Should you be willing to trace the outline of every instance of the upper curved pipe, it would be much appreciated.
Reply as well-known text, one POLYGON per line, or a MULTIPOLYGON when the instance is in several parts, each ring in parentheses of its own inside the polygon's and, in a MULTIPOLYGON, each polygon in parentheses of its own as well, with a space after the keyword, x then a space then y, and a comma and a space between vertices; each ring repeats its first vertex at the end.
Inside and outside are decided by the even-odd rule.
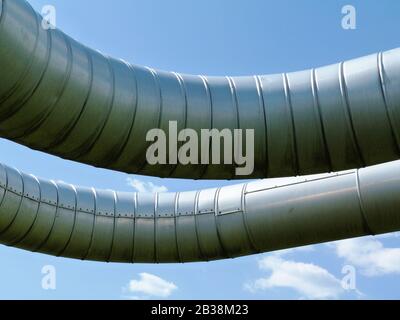
POLYGON ((291 176, 336 171, 367 166, 399 159, 400 150, 400 49, 373 55, 325 67, 294 73, 248 77, 212 77, 184 75, 141 67, 108 57, 77 42, 58 30, 46 30, 41 27, 41 17, 23 0, 0 0, 0 68, 2 75, 0 86, 0 136, 61 157, 101 167, 132 173, 165 177, 204 179, 236 179, 234 165, 148 165, 145 156, 148 145, 145 138, 148 131, 154 128, 167 129, 169 120, 177 120, 179 129, 188 128, 197 130, 210 128, 221 129, 228 128, 255 129, 255 171, 247 178, 291 176))

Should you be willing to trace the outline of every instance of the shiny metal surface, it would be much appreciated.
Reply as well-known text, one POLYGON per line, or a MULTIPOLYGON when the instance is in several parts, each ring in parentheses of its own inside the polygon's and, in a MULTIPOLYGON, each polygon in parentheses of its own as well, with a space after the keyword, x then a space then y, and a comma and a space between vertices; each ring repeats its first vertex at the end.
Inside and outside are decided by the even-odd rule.
POLYGON ((149 143, 145 139, 147 131, 154 128, 167 129, 170 120, 178 120, 178 129, 255 129, 255 172, 247 178, 293 176, 368 167, 339 173, 264 180, 218 188, 188 192, 150 194, 91 189, 37 178, 0 163, 0 243, 28 250, 77 259, 113 262, 173 263, 216 260, 366 235, 373 235, 400 230, 400 161, 378 164, 398 159, 400 151, 400 49, 311 70, 285 74, 248 77, 214 77, 183 75, 133 65, 106 56, 84 46, 57 30, 45 30, 39 26, 41 19, 25 0, 0 0, 0 135, 35 149, 99 167, 164 177, 235 179, 235 165, 147 165, 145 155, 149 143))
POLYGON ((236 186, 222 188, 219 193, 217 204, 217 221, 220 239, 227 253, 234 256, 245 254, 250 251, 254 251, 255 249, 250 236, 247 221, 247 212, 245 212, 244 203, 245 194, 244 191, 247 185, 234 185, 236 186))
POLYGON ((207 179, 229 179, 244 178, 235 174, 235 164, 203 165, 162 164, 151 166, 146 161, 146 150, 151 143, 146 141, 147 131, 156 128, 167 129, 170 120, 177 121, 178 129, 255 129, 255 169, 248 178, 293 176, 344 170, 397 160, 400 154, 400 122, 398 84, 400 80, 400 49, 371 55, 330 66, 292 73, 249 77, 215 77, 183 75, 134 65, 104 55, 80 44, 58 30, 46 30, 40 27, 40 18, 25 0, 3 0, 0 21, 0 68, 3 72, 0 87, 0 136, 61 157, 101 167, 132 173, 164 177, 207 179))
POLYGON ((20 241, 27 234, 34 222, 38 211, 40 196, 40 191, 39 184, 36 178, 32 176, 22 173, 22 179, 24 187, 23 198, 21 202, 17 213, 14 217, 12 222, 2 233, 2 238, 3 243, 11 245, 20 241))
POLYGON ((18 242, 18 247, 33 251, 37 251, 47 239, 53 227, 57 211, 58 199, 57 187, 56 187, 55 183, 47 180, 39 179, 40 195, 41 196, 37 213, 36 218, 30 230, 20 242, 18 242))
POLYGON ((217 196, 220 190, 218 189, 209 189, 205 190, 201 190, 197 199, 197 209, 196 213, 197 231, 200 247, 203 257, 207 260, 222 259, 220 258, 226 257, 226 252, 222 246, 217 224, 216 210, 216 202, 217 196))
POLYGON ((23 187, 23 183, 22 178, 19 172, 15 169, 8 167, 5 168, 6 173, 6 177, 7 181, 2 183, 7 185, 5 193, 0 209, 3 213, 0 217, 0 233, 3 233, 10 225, 13 221, 18 212, 22 202, 23 187))
POLYGON ((54 183, 29 176, 4 166, 6 174, 0 174, 0 194, 5 194, 0 209, 0 242, 24 249, 79 259, 101 261, 163 263, 205 261, 235 257, 269 251, 360 236, 392 232, 400 229, 399 203, 400 195, 400 161, 342 173, 272 181, 265 180, 195 192, 152 194, 120 193, 76 187, 62 183, 54 183), (31 190, 29 194, 22 190, 22 184, 31 190))
POLYGON ((82 258, 86 256, 90 246, 92 238, 94 222, 94 214, 96 207, 95 191, 93 189, 77 187, 76 211, 76 215, 73 230, 68 244, 62 254, 67 257, 78 257, 82 258))
POLYGON ((134 238, 135 206, 135 195, 131 193, 127 193, 117 192, 116 197, 116 204, 115 202, 116 213, 115 228, 113 242, 113 246, 112 253, 110 259, 113 261, 117 261, 121 262, 132 261, 133 251, 134 238))
POLYGON ((136 196, 136 207, 137 209, 135 219, 134 239, 133 262, 156 262, 156 252, 155 221, 155 195, 149 194, 139 194, 134 195, 136 196))
POLYGON ((180 260, 178 252, 176 233, 176 215, 175 217, 177 196, 175 193, 161 193, 157 195, 157 200, 155 224, 155 235, 156 261, 175 262, 180 260))
POLYGON ((96 190, 96 201, 95 205, 96 209, 91 243, 86 259, 101 261, 109 261, 112 249, 115 226, 115 209, 116 195, 114 191, 96 190))
POLYGON ((57 209, 50 233, 47 238, 38 251, 43 252, 51 252, 55 255, 60 255, 69 243, 75 223, 76 215, 76 191, 74 186, 63 183, 57 183, 57 194, 58 200, 57 209))
POLYGON ((202 259, 203 255, 200 250, 197 222, 198 216, 194 214, 197 210, 197 199, 199 192, 192 191, 194 192, 177 193, 177 204, 176 227, 177 244, 180 260, 183 262, 190 262, 202 259))

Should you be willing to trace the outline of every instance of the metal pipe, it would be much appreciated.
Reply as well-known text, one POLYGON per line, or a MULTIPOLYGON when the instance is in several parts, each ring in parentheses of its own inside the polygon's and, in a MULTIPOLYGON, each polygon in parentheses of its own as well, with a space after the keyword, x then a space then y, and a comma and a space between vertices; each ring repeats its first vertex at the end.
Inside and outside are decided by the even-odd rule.
MULTIPOLYGON (((135 66, 107 57, 76 42, 58 30, 41 29, 39 16, 24 0, 0 0, 0 132, 2 136, 39 150, 82 162, 123 171, 162 176, 197 178, 232 178, 234 167, 230 166, 147 166, 144 156, 146 131, 157 127, 164 128, 169 120, 177 120, 182 128, 256 128, 256 170, 253 177, 306 174, 368 165, 398 159, 400 119, 400 49, 322 68, 292 74, 236 78, 186 76, 135 66)), ((32 251, 79 259, 114 262, 140 262, 161 263, 207 261, 240 256, 323 242, 400 230, 400 161, 337 174, 323 174, 318 176, 259 181, 220 188, 190 192, 153 194, 127 193, 90 189, 37 178, 0 164, 0 243, 32 251)))
POLYGON ((0 24, 0 67, 2 74, 0 85, 0 136, 51 154, 100 167, 152 176, 198 179, 227 179, 244 178, 235 174, 235 165, 148 165, 145 156, 150 142, 146 142, 147 131, 156 128, 167 129, 170 120, 178 121, 178 129, 191 128, 198 132, 202 129, 255 129, 255 171, 248 178, 294 176, 352 169, 400 159, 400 49, 394 50, 312 70, 285 74, 244 77, 213 77, 184 75, 137 66, 106 56, 79 43, 58 30, 46 30, 41 27, 41 17, 23 0, 3 0, 0 24))
POLYGON ((303 178, 263 180, 250 183, 193 192, 148 194, 138 193, 125 193, 76 187, 68 184, 39 179, 6 166, 0 166, 0 243, 32 251, 77 259, 116 262, 164 263, 206 261, 235 257, 341 239, 392 232, 400 229, 400 161, 386 164, 338 174, 326 174, 303 178))

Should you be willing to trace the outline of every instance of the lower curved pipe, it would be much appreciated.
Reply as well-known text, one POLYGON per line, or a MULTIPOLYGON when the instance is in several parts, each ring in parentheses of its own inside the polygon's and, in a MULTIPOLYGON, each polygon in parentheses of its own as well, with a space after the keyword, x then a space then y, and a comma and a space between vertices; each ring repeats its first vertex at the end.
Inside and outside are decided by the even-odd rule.
POLYGON ((0 166, 0 243, 24 249, 53 255, 80 259, 113 262, 133 262, 162 263, 207 261, 234 257, 360 236, 385 233, 400 230, 400 161, 338 174, 314 176, 308 180, 298 178, 258 181, 250 183, 194 192, 149 194, 127 193, 90 189, 39 179, 6 166, 0 166))

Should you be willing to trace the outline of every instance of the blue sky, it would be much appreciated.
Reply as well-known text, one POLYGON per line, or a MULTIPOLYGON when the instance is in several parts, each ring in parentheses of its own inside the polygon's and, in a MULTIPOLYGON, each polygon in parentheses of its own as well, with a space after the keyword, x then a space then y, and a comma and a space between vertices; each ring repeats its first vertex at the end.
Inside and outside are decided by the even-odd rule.
MULTIPOLYGON (((250 0, 246 1, 230 0, 148 0, 144 1, 130 0, 29 0, 39 12, 44 5, 54 5, 57 10, 57 26, 78 40, 103 52, 137 64, 186 73, 218 75, 239 75, 293 71, 332 63, 399 46, 400 4, 398 0, 339 1, 333 0, 250 0), (344 30, 341 26, 342 6, 352 4, 357 10, 357 30, 344 30)), ((400 246, 398 233, 382 237, 347 241, 339 243, 318 245, 303 249, 217 262, 180 265, 125 265, 84 262, 33 254, 0 245, 0 298, 45 299, 131 299, 150 298, 183 299, 298 299, 320 298, 347 299, 365 299, 400 298, 400 246), (54 266, 56 271, 56 290, 44 290, 41 285, 43 276, 40 270, 47 265, 54 266), (341 287, 342 270, 348 264, 356 271, 356 290, 346 290, 341 287)), ((170 191, 189 190, 230 183, 207 181, 199 182, 170 180, 133 176, 78 164, 40 153, 4 140, 0 140, 0 161, 39 176, 81 185, 129 191, 136 187, 150 189, 159 186, 170 191)))

